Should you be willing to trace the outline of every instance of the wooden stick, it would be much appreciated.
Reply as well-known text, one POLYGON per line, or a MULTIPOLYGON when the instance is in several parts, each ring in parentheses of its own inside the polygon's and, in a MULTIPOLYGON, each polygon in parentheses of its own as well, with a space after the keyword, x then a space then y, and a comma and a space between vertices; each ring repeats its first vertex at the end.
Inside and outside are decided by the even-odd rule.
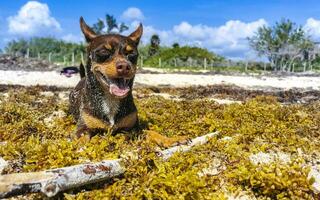
MULTIPOLYGON (((96 163, 74 165, 69 167, 60 168, 37 172, 25 173, 19 173, 4 175, 0 176, 0 198, 5 198, 28 193, 41 192, 49 197, 53 197, 59 192, 85 185, 105 180, 119 175, 124 173, 125 169, 121 163, 122 159, 118 159, 116 160, 108 160, 96 163)), ((192 139, 189 145, 176 146, 159 152, 159 156, 166 160, 172 156, 175 152, 185 152, 190 150, 193 146, 205 144, 210 138, 214 138, 219 132, 209 133, 209 134, 192 139)))
POLYGON ((0 176, 0 198, 4 198, 8 197, 27 193, 40 192, 44 193, 46 196, 51 197, 57 194, 58 192, 88 184, 101 181, 118 175, 124 173, 124 170, 121 166, 119 160, 108 160, 97 163, 91 164, 84 164, 76 165, 68 167, 49 170, 39 172, 25 173, 19 173, 11 174, 0 176))

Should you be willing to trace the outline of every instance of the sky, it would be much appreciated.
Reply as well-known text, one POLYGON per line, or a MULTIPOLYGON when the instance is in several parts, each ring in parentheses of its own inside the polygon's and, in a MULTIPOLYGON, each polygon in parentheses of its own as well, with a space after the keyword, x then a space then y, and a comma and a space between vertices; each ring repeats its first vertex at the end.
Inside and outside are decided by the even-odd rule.
POLYGON ((113 14, 119 22, 124 22, 129 25, 130 29, 122 34, 126 35, 135 30, 140 21, 144 26, 144 33, 142 39, 143 44, 148 43, 152 34, 159 34, 162 44, 169 46, 176 42, 185 45, 204 47, 216 53, 232 59, 257 59, 256 55, 249 47, 247 38, 253 36, 260 26, 272 26, 276 22, 286 17, 302 26, 314 40, 320 41, 320 2, 316 0, 226 0, 163 0, 159 1, 143 0, 123 0, 119 1, 101 0, 79 0, 75 1, 69 0, 44 0, 38 1, 16 0, 0 0, 0 48, 4 48, 7 42, 14 39, 47 36, 55 37, 66 41, 77 42, 85 42, 79 27, 79 17, 83 16, 87 23, 91 25, 96 22, 98 18, 104 18, 105 14, 113 14))

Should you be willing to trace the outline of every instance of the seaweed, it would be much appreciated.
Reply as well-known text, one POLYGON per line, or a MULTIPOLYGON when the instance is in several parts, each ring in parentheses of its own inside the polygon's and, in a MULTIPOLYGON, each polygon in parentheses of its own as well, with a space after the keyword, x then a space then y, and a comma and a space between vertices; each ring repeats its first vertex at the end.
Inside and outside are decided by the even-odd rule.
POLYGON ((161 88, 150 87, 146 87, 139 89, 147 93, 153 92, 158 93, 167 93, 175 95, 179 98, 183 99, 192 100, 202 98, 208 98, 212 97, 225 98, 242 101, 249 100, 256 97, 261 96, 271 96, 276 97, 277 101, 284 103, 306 103, 313 102, 319 100, 320 96, 320 90, 307 90, 297 89, 283 90, 275 88, 269 88, 267 91, 259 89, 250 89, 250 90, 234 85, 229 85, 216 85, 202 86, 182 88, 161 87, 161 88))
MULTIPOLYGON (((220 136, 211 140, 208 144, 197 147, 186 153, 178 153, 165 162, 156 156, 157 147, 144 139, 144 133, 125 132, 114 135, 107 133, 94 136, 88 143, 81 140, 71 140, 70 135, 75 129, 75 122, 68 113, 68 101, 60 98, 58 93, 68 91, 38 87, 16 87, 1 90, 0 99, 0 156, 9 161, 11 166, 2 173, 37 171, 92 161, 96 161, 126 157, 126 173, 122 176, 107 182, 64 193, 63 198, 70 199, 224 199, 244 191, 259 199, 314 199, 316 195, 311 188, 312 181, 307 178, 309 166, 320 154, 318 148, 320 144, 320 103, 316 101, 308 104, 281 104, 277 96, 256 96, 240 104, 222 105, 203 99, 188 98, 180 101, 175 101, 153 96, 139 98, 136 102, 138 107, 140 120, 144 129, 153 130, 168 136, 184 136, 193 137, 217 130, 220 132, 220 136), (290 156, 290 161, 286 163, 277 160, 263 164, 255 164, 250 161, 250 156, 260 152, 268 153, 277 152, 284 152, 290 156), (130 152, 137 152, 138 160, 129 158, 130 152), (52 93, 47 95, 44 91, 52 93), (215 172, 209 173, 210 169, 215 172)), ((158 92, 147 88, 141 88, 136 91, 148 93, 158 92)), ((30 199, 43 198, 38 194, 24 196, 30 199)))

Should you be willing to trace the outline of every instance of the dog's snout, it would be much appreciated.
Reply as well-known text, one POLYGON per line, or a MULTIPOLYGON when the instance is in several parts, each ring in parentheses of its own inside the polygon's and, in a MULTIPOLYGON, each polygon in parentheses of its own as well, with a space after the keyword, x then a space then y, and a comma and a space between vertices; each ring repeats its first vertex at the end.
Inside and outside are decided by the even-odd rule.
POLYGON ((128 75, 131 69, 131 67, 129 63, 125 62, 120 62, 116 64, 116 68, 118 75, 123 76, 124 76, 128 75))

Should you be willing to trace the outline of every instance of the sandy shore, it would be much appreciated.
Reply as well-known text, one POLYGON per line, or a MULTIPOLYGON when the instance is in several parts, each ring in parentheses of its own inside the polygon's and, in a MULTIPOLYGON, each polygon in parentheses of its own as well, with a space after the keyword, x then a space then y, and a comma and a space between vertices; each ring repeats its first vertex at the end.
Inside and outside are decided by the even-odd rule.
MULTIPOLYGON (((207 85, 224 84, 232 84, 249 89, 272 89, 277 88, 285 90, 294 88, 320 90, 320 77, 296 76, 276 77, 254 76, 208 75, 175 74, 136 74, 135 83, 153 86, 157 86, 166 85, 174 87, 183 87, 199 85, 203 86, 207 85)), ((78 75, 68 78, 54 71, 44 72, 7 71, 0 71, 0 84, 11 84, 27 86, 38 85, 43 85, 63 87, 74 87, 80 79, 78 75)))

